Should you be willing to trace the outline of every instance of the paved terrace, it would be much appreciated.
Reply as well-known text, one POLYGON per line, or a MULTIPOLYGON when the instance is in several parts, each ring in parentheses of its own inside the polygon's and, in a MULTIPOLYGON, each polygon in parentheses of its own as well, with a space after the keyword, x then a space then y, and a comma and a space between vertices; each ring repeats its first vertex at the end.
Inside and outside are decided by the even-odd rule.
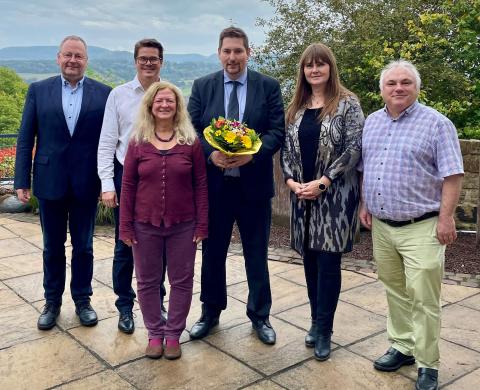
MULTIPOLYGON (((113 244, 111 229, 99 228, 94 240, 95 262, 92 303, 101 321, 94 328, 80 327, 67 287, 58 326, 47 332, 37 331, 36 322, 44 302, 42 284, 42 238, 38 218, 28 215, 0 214, 0 389, 41 389, 50 388, 75 389, 292 389, 412 389, 416 378, 416 367, 404 367, 396 373, 380 373, 373 369, 372 362, 388 348, 385 331, 387 307, 384 291, 374 273, 343 271, 343 286, 334 326, 333 351, 329 361, 319 363, 313 359, 313 351, 304 346, 304 335, 309 326, 309 308, 302 266, 288 262, 270 261, 273 302, 271 321, 277 332, 277 343, 273 346, 265 346, 255 338, 245 312, 247 285, 240 248, 231 248, 228 260, 228 310, 222 314, 220 324, 213 334, 201 341, 190 341, 186 331, 182 337, 183 357, 175 361, 147 359, 143 355, 147 338, 140 311, 136 303, 136 332, 129 336, 117 331, 117 314, 114 304, 115 296, 112 289, 111 270, 113 244)), ((480 289, 444 284, 442 296, 444 306, 441 347, 442 359, 440 382, 444 389, 480 389, 480 289)), ((192 307, 187 323, 188 330, 200 314, 200 252, 197 252, 196 274, 192 307)), ((272 259, 286 258, 273 250, 272 259)))

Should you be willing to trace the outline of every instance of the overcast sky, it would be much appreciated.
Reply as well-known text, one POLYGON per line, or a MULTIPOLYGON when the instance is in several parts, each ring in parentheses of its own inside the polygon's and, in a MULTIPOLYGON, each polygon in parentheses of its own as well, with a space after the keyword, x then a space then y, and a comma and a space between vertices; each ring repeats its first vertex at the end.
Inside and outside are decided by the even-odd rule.
POLYGON ((114 50, 124 50, 133 51, 134 42, 146 37, 156 38, 163 44, 167 53, 196 53, 208 55, 216 52, 219 32, 230 25, 232 20, 235 25, 244 29, 253 44, 262 44, 264 37, 263 29, 255 26, 256 17, 273 18, 273 10, 268 3, 258 0, 94 0, 0 0, 0 48, 12 46, 57 45, 64 36, 74 34, 83 37, 89 45, 98 46, 114 50))

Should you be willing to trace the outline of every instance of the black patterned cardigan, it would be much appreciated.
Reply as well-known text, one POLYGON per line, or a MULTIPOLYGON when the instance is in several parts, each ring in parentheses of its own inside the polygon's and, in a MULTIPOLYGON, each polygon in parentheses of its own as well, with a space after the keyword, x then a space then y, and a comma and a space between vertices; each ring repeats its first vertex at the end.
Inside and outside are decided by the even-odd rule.
MULTIPOLYGON (((359 176, 356 167, 361 155, 361 145, 364 116, 358 100, 351 95, 340 100, 338 108, 334 115, 327 116, 322 120, 314 174, 314 179, 319 179, 324 175, 332 180, 331 186, 315 200, 311 202, 311 215, 309 225, 309 237, 308 248, 319 251, 342 253, 352 251, 353 242, 358 223, 358 211, 360 195, 359 176)), ((286 137, 280 159, 285 181, 291 178, 299 183, 303 182, 303 171, 300 152, 298 132, 305 110, 301 109, 296 115, 295 122, 287 126, 286 137)), ((290 229, 291 247, 304 257, 304 250, 306 201, 297 199, 296 194, 290 192, 291 206, 290 229)))

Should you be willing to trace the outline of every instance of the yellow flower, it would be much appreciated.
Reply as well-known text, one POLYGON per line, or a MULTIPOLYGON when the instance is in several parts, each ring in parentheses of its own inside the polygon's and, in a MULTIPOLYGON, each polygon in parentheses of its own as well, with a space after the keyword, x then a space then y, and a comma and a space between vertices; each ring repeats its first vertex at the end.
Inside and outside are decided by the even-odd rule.
POLYGON ((235 133, 234 133, 231 131, 227 131, 225 136, 224 137, 225 141, 230 144, 234 142, 236 137, 235 133))
POLYGON ((252 142, 250 138, 251 137, 245 136, 241 136, 242 144, 243 144, 245 148, 250 149, 252 146, 252 142))
POLYGON ((215 136, 220 136, 221 135, 221 131, 220 130, 216 130, 218 131, 215 131, 214 135, 215 133, 215 136))

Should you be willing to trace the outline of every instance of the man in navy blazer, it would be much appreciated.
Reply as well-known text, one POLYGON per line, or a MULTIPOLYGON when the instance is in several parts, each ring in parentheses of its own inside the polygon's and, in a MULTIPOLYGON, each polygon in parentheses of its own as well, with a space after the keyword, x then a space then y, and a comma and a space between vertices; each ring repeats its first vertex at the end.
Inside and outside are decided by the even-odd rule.
POLYGON ((82 38, 68 35, 61 43, 57 57, 61 75, 31 84, 27 94, 17 146, 14 186, 21 201, 29 202, 31 191, 32 154, 35 146, 33 161, 33 192, 38 199, 43 239, 44 294, 46 303, 37 323, 38 329, 47 330, 55 326, 60 310, 65 285, 66 269, 65 243, 67 236, 67 222, 70 233, 72 248, 70 289, 80 321, 85 327, 97 324, 97 315, 89 303, 92 294, 93 258, 93 236, 98 198, 100 191, 100 181, 97 175, 97 149, 106 101, 111 88, 84 76, 88 61, 86 44, 82 38))
POLYGON ((247 312, 259 339, 266 344, 275 344, 276 335, 269 321, 271 294, 267 261, 267 256, 271 219, 271 199, 274 195, 273 168, 273 156, 280 148, 284 139, 284 112, 279 82, 247 67, 250 50, 245 32, 237 27, 228 27, 220 33, 218 55, 224 69, 194 81, 188 108, 192 121, 202 141, 205 154, 208 161, 207 168, 209 191, 209 238, 202 243, 202 262, 201 285, 202 316, 192 328, 190 334, 193 339, 205 337, 218 322, 220 313, 227 305, 226 278, 226 258, 234 222, 238 225, 241 237, 249 289, 247 312), (212 119, 220 116, 241 120, 259 133, 262 141, 261 149, 254 155, 229 157, 210 146, 203 137, 203 129, 209 125, 212 119))

